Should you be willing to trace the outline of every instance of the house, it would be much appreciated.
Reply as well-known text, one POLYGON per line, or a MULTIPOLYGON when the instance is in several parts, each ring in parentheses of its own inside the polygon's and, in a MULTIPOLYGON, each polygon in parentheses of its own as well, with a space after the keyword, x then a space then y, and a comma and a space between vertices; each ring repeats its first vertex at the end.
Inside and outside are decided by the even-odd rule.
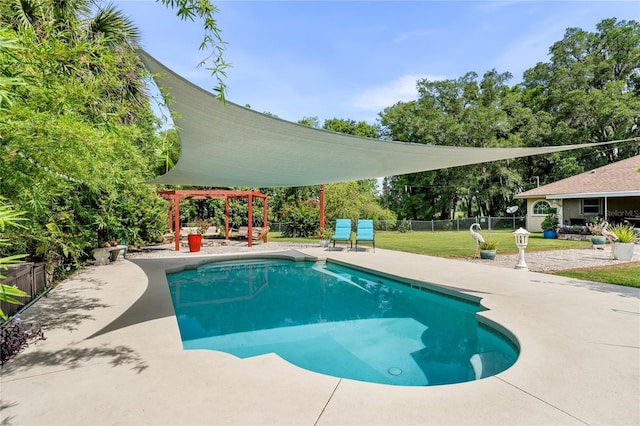
POLYGON ((640 227, 640 159, 639 155, 617 162, 518 194, 514 198, 527 200, 527 229, 532 232, 541 232, 541 223, 545 216, 548 208, 555 208, 561 224, 568 225, 582 225, 596 217, 604 218, 613 224, 627 220, 636 227, 640 227))

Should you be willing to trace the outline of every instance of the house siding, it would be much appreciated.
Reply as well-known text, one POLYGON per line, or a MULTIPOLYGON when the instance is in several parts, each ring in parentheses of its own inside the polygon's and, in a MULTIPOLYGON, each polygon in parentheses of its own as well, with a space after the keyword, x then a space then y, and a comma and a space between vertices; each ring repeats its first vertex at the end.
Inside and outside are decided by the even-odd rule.
POLYGON ((558 216, 560 223, 563 223, 563 200, 551 200, 544 198, 537 198, 533 199, 527 199, 527 213, 526 224, 528 232, 542 232, 541 224, 546 216, 545 214, 533 214, 533 206, 539 201, 545 201, 549 203, 552 208, 556 208, 558 216))
MULTIPOLYGON (((580 225, 585 224, 597 216, 604 217, 604 198, 600 198, 600 215, 588 214, 583 214, 582 209, 582 199, 551 200, 544 198, 535 198, 531 199, 527 199, 527 229, 531 232, 542 232, 541 223, 544 219, 545 215, 533 215, 533 207, 537 201, 546 201, 550 203, 551 207, 556 207, 558 214, 560 223, 567 225, 580 225)), ((607 220, 611 223, 616 223, 621 222, 626 219, 637 225, 640 221, 640 197, 626 197, 622 198, 607 198, 607 220)))
POLYGON ((515 199, 527 199, 527 227, 530 232, 542 232, 541 225, 545 215, 533 215, 533 206, 536 202, 544 200, 550 203, 552 207, 557 207, 560 224, 571 225, 581 225, 596 217, 606 217, 610 223, 621 222, 626 219, 640 227, 640 175, 640 155, 633 157, 558 181, 515 195, 515 199), (586 199, 599 198, 599 214, 591 212, 584 213, 583 202, 586 199), (560 199, 563 195, 571 198, 560 199), (572 198, 576 196, 582 196, 585 198, 572 198))
POLYGON ((582 212, 582 199, 568 199, 564 200, 563 217, 564 219, 560 223, 567 225, 573 225, 578 223, 576 222, 583 222, 590 219, 592 217, 585 217, 582 212))

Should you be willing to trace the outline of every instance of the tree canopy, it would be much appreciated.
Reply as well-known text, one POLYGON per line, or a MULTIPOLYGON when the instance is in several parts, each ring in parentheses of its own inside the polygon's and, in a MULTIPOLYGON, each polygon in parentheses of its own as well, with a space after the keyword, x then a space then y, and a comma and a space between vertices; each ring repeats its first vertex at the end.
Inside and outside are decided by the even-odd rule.
POLYGON ((0 167, 0 193, 10 201, 16 210, 25 212, 24 227, 7 230, 4 237, 12 243, 0 248, 2 254, 27 253, 32 260, 47 260, 51 274, 61 273, 70 264, 81 262, 99 242, 99 238, 124 239, 134 243, 156 239, 162 229, 164 208, 153 187, 138 183, 151 177, 159 161, 155 154, 161 146, 157 121, 150 106, 145 86, 145 71, 130 46, 138 37, 138 30, 123 14, 112 7, 92 7, 90 2, 15 2, 2 0, 0 23, 0 149, 2 156, 0 167))
MULTIPOLYGON (((379 116, 386 137, 409 142, 444 145, 488 147, 544 146, 620 140, 639 136, 640 104, 640 25, 635 21, 621 21, 606 19, 598 23, 596 33, 576 28, 567 29, 564 38, 550 47, 550 62, 537 64, 525 72, 523 82, 510 86, 511 73, 491 70, 480 77, 473 71, 459 78, 438 81, 424 79, 417 82, 418 100, 409 102, 400 102, 384 110, 379 116)), ((402 219, 446 219, 461 214, 471 217, 478 215, 502 215, 508 205, 514 203, 513 195, 530 187, 533 176, 544 184, 638 154, 639 146, 636 142, 612 147, 562 152, 554 154, 386 178, 383 199, 402 219)))
MULTIPOLYGON (((92 249, 103 241, 124 240, 134 245, 158 241, 166 225, 166 205, 155 193, 156 187, 140 183, 164 172, 175 163, 179 152, 176 131, 164 131, 151 106, 147 86, 150 79, 133 48, 139 40, 140 33, 134 22, 112 4, 85 0, 60 1, 50 0, 0 0, 0 153, 0 192, 17 211, 24 212, 27 219, 22 227, 5 230, 2 238, 8 243, 0 248, 0 256, 26 252, 31 260, 45 260, 53 279, 89 257, 92 249)), ((204 35, 200 47, 205 53, 202 63, 219 81, 215 89, 224 101, 224 75, 228 64, 223 60, 224 43, 215 19, 217 9, 207 0, 157 0, 174 11, 180 19, 201 21, 204 35)))

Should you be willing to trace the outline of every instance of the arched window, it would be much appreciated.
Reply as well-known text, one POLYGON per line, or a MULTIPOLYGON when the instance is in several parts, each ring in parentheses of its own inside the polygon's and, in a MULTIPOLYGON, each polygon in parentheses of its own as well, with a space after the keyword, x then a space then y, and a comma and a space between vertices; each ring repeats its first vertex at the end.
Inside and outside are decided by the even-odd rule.
POLYGON ((546 215, 546 212, 551 208, 550 204, 546 201, 537 201, 533 206, 533 215, 546 215))

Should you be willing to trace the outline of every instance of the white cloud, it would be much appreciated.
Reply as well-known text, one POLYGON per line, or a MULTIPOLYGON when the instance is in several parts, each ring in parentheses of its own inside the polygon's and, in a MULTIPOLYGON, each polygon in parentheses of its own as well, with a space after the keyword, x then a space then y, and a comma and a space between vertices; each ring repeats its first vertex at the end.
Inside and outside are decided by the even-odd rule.
POLYGON ((417 30, 415 31, 411 31, 398 33, 393 40, 396 43, 402 42, 411 39, 431 36, 435 33, 433 31, 425 30, 417 30))
POLYGON ((416 88, 416 84, 418 80, 426 78, 430 80, 442 80, 444 77, 423 75, 410 75, 402 76, 391 82, 383 86, 375 87, 367 89, 353 96, 350 104, 357 109, 380 111, 387 107, 389 107, 400 101, 408 101, 415 100, 418 94, 416 88))

